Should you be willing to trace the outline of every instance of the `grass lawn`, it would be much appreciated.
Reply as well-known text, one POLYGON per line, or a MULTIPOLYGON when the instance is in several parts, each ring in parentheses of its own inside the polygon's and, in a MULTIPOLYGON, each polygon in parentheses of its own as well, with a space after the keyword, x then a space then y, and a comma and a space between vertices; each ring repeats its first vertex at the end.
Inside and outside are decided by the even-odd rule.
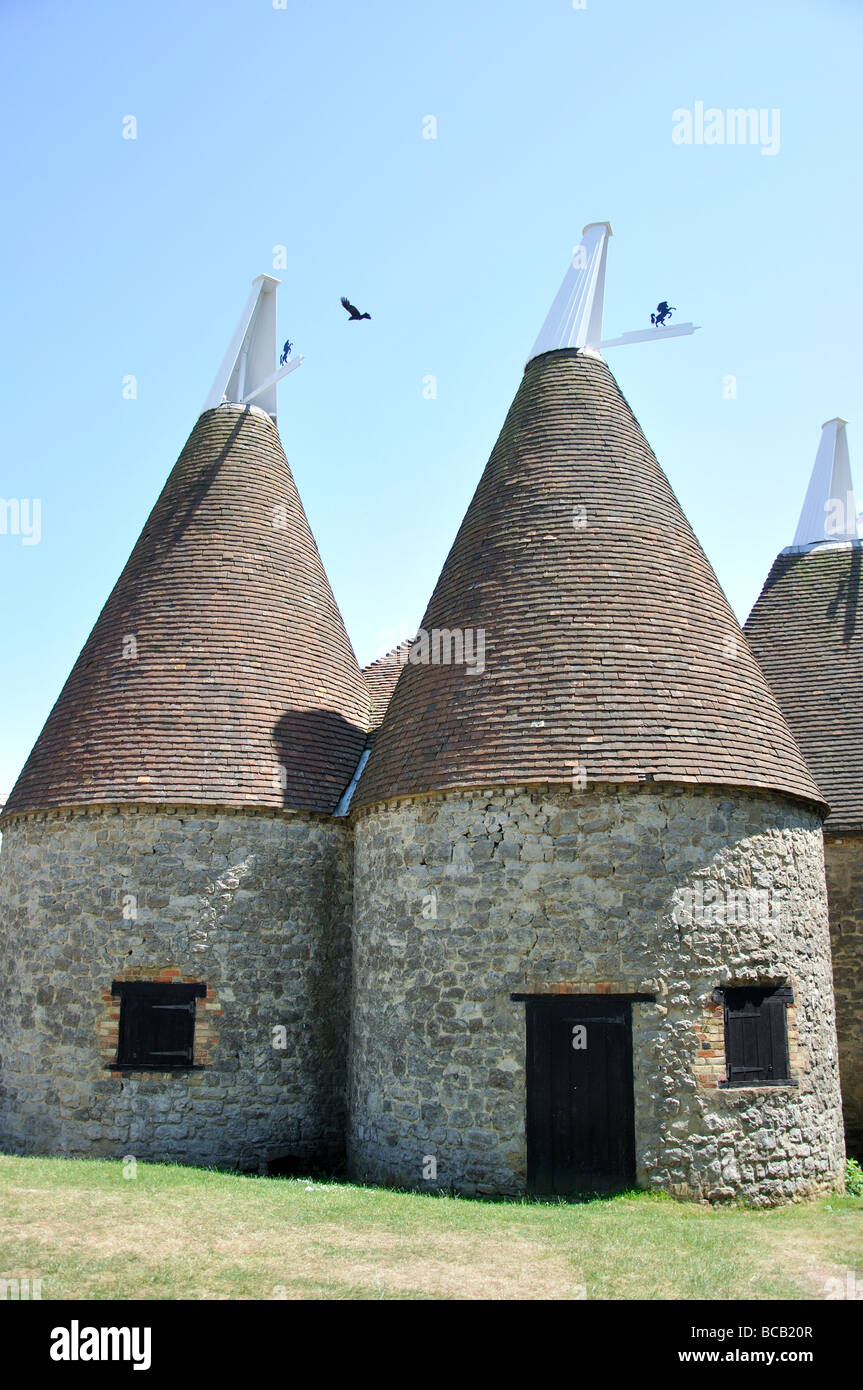
POLYGON ((0 1278, 42 1278, 42 1299, 635 1299, 825 1299, 829 1281, 855 1270, 858 1290, 863 1286, 863 1198, 834 1198, 768 1211, 703 1207, 643 1192, 579 1204, 531 1201, 488 1201, 374 1189, 337 1181, 262 1178, 139 1162, 135 1179, 125 1179, 122 1162, 0 1156, 0 1278))

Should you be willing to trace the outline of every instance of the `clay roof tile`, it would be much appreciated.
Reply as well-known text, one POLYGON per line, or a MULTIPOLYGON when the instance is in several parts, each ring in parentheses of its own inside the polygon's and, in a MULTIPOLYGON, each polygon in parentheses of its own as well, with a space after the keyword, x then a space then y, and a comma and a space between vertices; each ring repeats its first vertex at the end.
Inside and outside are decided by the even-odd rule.
POLYGON ((354 805, 449 788, 540 782, 567 783, 583 773, 588 781, 691 780, 785 792, 823 808, 823 799, 696 537, 604 360, 571 348, 545 352, 531 359, 421 623, 429 643, 428 660, 418 647, 400 675, 355 795, 354 805))
POLYGON ((255 406, 223 405, 201 414, 9 797, 2 814, 84 803, 179 802, 331 812, 354 772, 368 728, 369 698, 273 421, 255 406))

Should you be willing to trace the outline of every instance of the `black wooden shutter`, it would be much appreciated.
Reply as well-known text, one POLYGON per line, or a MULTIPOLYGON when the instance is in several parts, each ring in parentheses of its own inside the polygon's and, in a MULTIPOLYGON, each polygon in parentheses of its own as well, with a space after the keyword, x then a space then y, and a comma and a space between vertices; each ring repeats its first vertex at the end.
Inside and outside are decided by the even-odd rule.
POLYGON ((112 986, 112 994, 120 997, 121 1003, 117 1061, 115 1066, 154 1070, 167 1070, 192 1067, 194 1058, 195 999, 206 995, 206 986, 202 984, 147 982, 115 982, 112 986))
POLYGON ((725 989, 724 994, 725 1034, 727 1086, 767 1084, 789 1080, 786 1007, 792 995, 788 988, 741 987, 725 989))
POLYGON ((146 1018, 149 1007, 141 995, 125 996, 121 995, 120 1029, 118 1059, 133 1065, 141 1065, 146 1045, 146 1018))
POLYGON ((163 1059, 174 1065, 183 1063, 190 1065, 193 1059, 195 1004, 194 999, 185 1002, 153 1002, 150 1007, 149 1028, 149 1055, 152 1060, 163 1059))

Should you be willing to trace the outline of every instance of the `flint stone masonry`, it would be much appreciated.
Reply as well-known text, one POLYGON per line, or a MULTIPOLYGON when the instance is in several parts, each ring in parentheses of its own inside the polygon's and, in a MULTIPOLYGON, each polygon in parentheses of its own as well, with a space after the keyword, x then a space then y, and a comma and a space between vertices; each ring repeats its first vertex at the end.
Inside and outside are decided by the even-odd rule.
POLYGON ((779 795, 705 788, 594 785, 581 793, 555 787, 474 790, 387 801, 367 808, 357 816, 348 1154, 355 1178, 421 1188, 454 1185, 463 1192, 517 1194, 525 1190, 525 1008, 510 993, 580 992, 653 993, 657 1002, 632 1005, 637 1173, 639 1184, 698 1199, 743 1198, 765 1206, 840 1187, 844 1160, 821 825, 818 814, 779 795), (795 1004, 788 1019, 794 1085, 724 1089, 718 1087, 716 986, 779 981, 793 984, 795 1004), (768 889, 770 908, 739 920, 742 889, 768 889), (427 1155, 437 1158, 436 1180, 422 1179, 427 1155), (717 912, 716 903, 733 888, 734 910, 717 912), (710 914, 692 913, 692 904, 710 900, 710 914))
POLYGON ((5 996, 0 1014, 0 1146, 7 1150, 228 1165, 255 1171, 284 1156, 337 1158, 343 1150, 351 908, 351 842, 346 822, 309 814, 251 813, 196 807, 161 809, 124 806, 27 815, 6 822, 0 859, 0 976, 5 996), (116 1038, 116 1001, 110 1002, 111 982, 123 978, 195 980, 207 984, 207 997, 197 1004, 196 1059, 206 1062, 200 1071, 147 1073, 107 1071, 116 1038), (277 1026, 286 1028, 287 1048, 273 1047, 277 1026))
POLYGON ((836 837, 825 835, 825 863, 829 902, 839 1058, 847 1146, 849 1154, 863 1161, 863 835, 851 835, 836 837))

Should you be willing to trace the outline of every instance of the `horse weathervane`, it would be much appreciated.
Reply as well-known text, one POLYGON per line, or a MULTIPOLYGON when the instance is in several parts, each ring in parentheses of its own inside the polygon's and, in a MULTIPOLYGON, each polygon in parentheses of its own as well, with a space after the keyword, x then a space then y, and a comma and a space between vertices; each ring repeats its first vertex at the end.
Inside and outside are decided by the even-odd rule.
POLYGON ((605 274, 608 239, 613 233, 609 222, 597 222, 585 226, 581 243, 574 250, 572 261, 530 355, 534 357, 543 352, 572 346, 589 354, 600 355, 602 349, 665 338, 690 335, 699 327, 691 322, 671 325, 667 322, 676 308, 661 300, 651 318, 652 328, 627 332, 615 338, 602 339, 602 326, 605 274))

